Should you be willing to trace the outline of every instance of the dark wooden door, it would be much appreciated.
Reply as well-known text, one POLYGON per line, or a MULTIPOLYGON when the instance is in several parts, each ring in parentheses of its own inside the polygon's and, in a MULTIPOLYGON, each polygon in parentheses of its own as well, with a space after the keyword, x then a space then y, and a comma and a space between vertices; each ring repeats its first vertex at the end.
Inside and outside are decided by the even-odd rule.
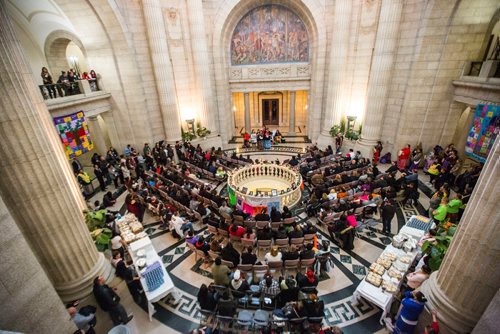
POLYGON ((262 113, 263 124, 264 126, 273 125, 279 125, 279 99, 263 99, 262 102, 262 113))

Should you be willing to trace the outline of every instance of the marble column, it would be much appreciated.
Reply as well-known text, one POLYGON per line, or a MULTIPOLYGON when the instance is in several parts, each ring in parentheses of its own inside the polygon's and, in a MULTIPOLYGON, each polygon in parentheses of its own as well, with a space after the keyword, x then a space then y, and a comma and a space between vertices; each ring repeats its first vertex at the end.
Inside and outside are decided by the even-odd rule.
POLYGON ((98 120, 97 116, 92 116, 87 118, 88 122, 89 130, 91 139, 94 145, 94 150, 101 155, 106 155, 107 151, 107 147, 105 142, 103 133, 98 120))
POLYGON ((60 139, 56 133, 52 119, 33 79, 33 75, 14 32, 13 26, 7 14, 4 1, 0 1, 0 71, 2 78, 0 82, 0 194, 10 212, 51 281, 59 296, 65 301, 82 298, 90 293, 94 278, 110 268, 102 253, 98 252, 84 222, 82 212, 86 205, 65 154, 60 139))
POLYGON ((478 181, 474 189, 456 233, 439 270, 433 274, 422 286, 422 291, 427 297, 429 306, 438 310, 439 321, 444 333, 470 333, 474 327, 500 287, 500 230, 499 226, 500 214, 498 207, 500 200, 500 137, 497 137, 478 181))
POLYGON ((345 70, 347 66, 349 44, 350 26, 353 0, 335 0, 335 9, 330 52, 329 69, 328 90, 326 106, 323 122, 322 135, 329 136, 329 131, 334 124, 339 124, 345 107, 343 98, 345 94, 344 90, 345 86, 345 70))
POLYGON ((199 93, 201 104, 201 123, 206 127, 212 131, 212 133, 217 132, 217 120, 218 116, 216 110, 210 70, 209 54, 207 45, 206 34, 206 30, 203 13, 202 0, 187 0, 187 5, 190 27, 192 52, 199 93))
POLYGON ((244 111, 245 127, 245 131, 249 133, 251 133, 251 120, 250 109, 249 94, 250 93, 246 92, 244 94, 244 111))
POLYGON ((169 54, 168 41, 162 8, 159 0, 143 0, 143 6, 144 18, 146 25, 151 58, 153 63, 155 79, 166 137, 167 143, 173 143, 178 140, 181 140, 181 128, 174 74, 169 54))
POLYGON ((64 305, 54 289, 49 279, 27 243, 25 239, 5 205, 0 196, 0 243, 0 294, 0 303, 3 307, 0 313, 0 328, 10 331, 26 333, 72 333, 77 329, 72 321, 68 321, 69 317, 64 305))
POLYGON ((296 96, 296 92, 294 91, 290 91, 290 104, 289 123, 289 133, 290 135, 294 135, 295 133, 295 108, 296 96))
POLYGON ((377 31, 374 51, 371 65, 367 90, 367 99, 365 109, 363 127, 359 144, 363 149, 365 154, 381 139, 382 125, 385 110, 387 107, 387 98, 390 86, 392 70, 394 63, 400 28, 400 23, 403 4, 403 0, 382 0, 380 15, 377 31))

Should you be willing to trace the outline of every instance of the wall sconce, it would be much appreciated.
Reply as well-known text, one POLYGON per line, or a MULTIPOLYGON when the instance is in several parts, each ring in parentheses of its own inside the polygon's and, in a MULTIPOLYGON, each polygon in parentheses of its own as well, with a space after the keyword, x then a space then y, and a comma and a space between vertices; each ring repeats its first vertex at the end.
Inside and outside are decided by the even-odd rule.
POLYGON ((189 119, 185 120, 185 121, 187 125, 188 131, 192 132, 193 136, 195 133, 194 125, 195 121, 194 119, 189 119))
POLYGON ((79 76, 80 74, 80 70, 78 61, 78 57, 76 56, 69 56, 69 58, 70 66, 74 69, 75 73, 79 76))
POLYGON ((347 116, 347 132, 354 129, 355 124, 357 117, 355 116, 347 116))

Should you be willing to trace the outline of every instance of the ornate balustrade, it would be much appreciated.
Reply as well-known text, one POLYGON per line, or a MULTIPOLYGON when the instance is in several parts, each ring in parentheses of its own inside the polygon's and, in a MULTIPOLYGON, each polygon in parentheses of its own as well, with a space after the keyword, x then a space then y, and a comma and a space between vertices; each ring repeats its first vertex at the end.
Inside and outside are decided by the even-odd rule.
POLYGON ((302 178, 299 172, 296 171, 288 166, 284 166, 267 163, 261 163, 244 166, 229 173, 228 178, 228 186, 234 193, 236 198, 241 199, 247 204, 252 207, 261 207, 266 206, 270 203, 274 203, 279 202, 280 210, 285 206, 292 207, 300 201, 301 196, 302 178), (275 192, 270 191, 255 193, 251 190, 245 189, 245 184, 254 180, 269 180, 269 189, 273 189, 272 182, 275 180, 288 185, 287 189, 282 189, 275 192))

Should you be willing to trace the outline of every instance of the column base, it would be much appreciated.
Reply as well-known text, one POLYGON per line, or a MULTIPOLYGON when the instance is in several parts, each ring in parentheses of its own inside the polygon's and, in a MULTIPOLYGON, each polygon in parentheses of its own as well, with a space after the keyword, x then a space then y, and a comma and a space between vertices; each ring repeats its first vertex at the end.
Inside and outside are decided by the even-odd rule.
MULTIPOLYGON (((428 308, 438 310, 438 319, 441 333, 445 334, 450 333, 470 333, 481 316, 480 314, 473 314, 468 310, 450 301, 444 292, 439 286, 437 282, 437 276, 438 272, 434 272, 422 285, 421 290, 428 300, 426 304, 428 308)), ((456 289, 461 289, 461 286, 456 286, 456 289)))
POLYGON ((335 139, 330 134, 326 134, 322 132, 318 135, 316 142, 316 143, 318 147, 319 148, 323 150, 325 148, 329 145, 333 145, 332 146, 335 151, 335 139))
POLYGON ((373 149, 375 145, 376 145, 378 141, 377 139, 372 139, 362 138, 357 141, 354 151, 359 150, 365 158, 370 158, 370 160, 373 156, 373 149))
POLYGON ((206 150, 211 148, 212 147, 219 148, 217 147, 222 147, 222 138, 217 133, 213 133, 203 138, 198 137, 191 141, 191 144, 195 146, 199 143, 201 147, 206 150))
POLYGON ((54 287, 63 302, 68 302, 81 299, 91 294, 93 287, 93 282, 95 278, 101 275, 105 278, 106 281, 110 281, 113 277, 113 270, 110 262, 105 259, 103 253, 98 253, 98 260, 92 269, 82 277, 77 280, 67 283, 55 286, 54 287))

